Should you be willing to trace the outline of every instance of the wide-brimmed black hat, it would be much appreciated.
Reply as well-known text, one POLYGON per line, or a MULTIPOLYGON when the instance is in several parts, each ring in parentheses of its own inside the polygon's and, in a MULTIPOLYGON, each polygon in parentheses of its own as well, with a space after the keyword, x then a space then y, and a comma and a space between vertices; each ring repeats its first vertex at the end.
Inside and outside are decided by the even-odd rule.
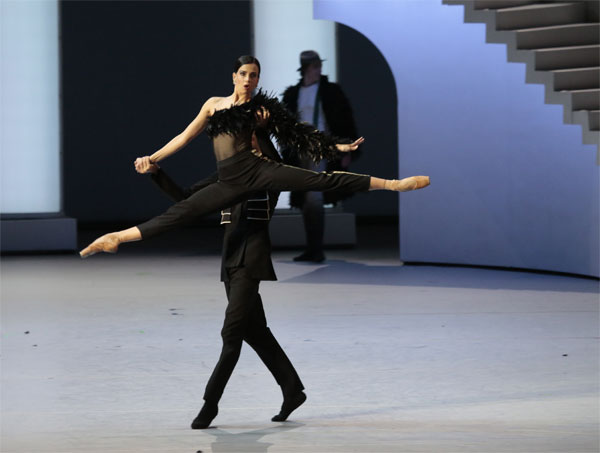
POLYGON ((312 63, 317 62, 322 62, 327 60, 321 59, 319 55, 316 51, 312 50, 305 50, 300 53, 300 68, 298 68, 298 72, 312 63))

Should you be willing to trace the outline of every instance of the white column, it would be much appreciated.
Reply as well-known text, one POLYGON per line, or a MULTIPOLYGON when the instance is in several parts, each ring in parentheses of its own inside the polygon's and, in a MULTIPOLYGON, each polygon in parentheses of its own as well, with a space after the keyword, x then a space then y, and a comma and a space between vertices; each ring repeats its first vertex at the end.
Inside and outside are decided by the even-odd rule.
POLYGON ((0 196, 0 211, 4 214, 39 213, 58 213, 61 209, 60 176, 60 150, 58 4, 56 0, 0 0, 1 47, 0 92, 1 115, 0 120, 0 173, 1 177, 0 196))

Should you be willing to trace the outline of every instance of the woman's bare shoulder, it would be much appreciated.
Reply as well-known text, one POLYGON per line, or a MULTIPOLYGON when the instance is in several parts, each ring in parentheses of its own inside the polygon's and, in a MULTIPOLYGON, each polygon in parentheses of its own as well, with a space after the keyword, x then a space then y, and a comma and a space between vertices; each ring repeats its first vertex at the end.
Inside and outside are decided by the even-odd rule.
POLYGON ((217 110, 222 110, 231 107, 231 101, 230 97, 222 97, 216 96, 208 99, 205 103, 203 108, 208 109, 211 115, 217 110))

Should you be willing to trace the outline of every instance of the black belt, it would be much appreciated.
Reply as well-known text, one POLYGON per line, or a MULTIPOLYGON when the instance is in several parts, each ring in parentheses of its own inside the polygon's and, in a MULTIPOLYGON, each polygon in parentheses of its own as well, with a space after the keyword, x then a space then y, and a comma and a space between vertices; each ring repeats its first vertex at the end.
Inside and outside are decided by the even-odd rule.
MULTIPOLYGON (((248 220, 270 221, 270 198, 267 191, 254 193, 247 201, 246 210, 246 215, 248 220)), ((221 224, 231 223, 231 208, 228 208, 221 211, 221 224)))

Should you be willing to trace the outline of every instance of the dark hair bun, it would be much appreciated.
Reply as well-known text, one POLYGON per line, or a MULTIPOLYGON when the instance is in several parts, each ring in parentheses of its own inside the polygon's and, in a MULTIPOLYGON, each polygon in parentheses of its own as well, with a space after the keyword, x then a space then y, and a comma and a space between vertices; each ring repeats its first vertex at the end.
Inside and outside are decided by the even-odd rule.
POLYGON ((238 71, 240 67, 246 64, 255 64, 257 65, 259 70, 259 75, 261 69, 259 60, 255 57, 250 55, 243 55, 236 59, 235 63, 234 64, 233 71, 234 73, 238 71))

